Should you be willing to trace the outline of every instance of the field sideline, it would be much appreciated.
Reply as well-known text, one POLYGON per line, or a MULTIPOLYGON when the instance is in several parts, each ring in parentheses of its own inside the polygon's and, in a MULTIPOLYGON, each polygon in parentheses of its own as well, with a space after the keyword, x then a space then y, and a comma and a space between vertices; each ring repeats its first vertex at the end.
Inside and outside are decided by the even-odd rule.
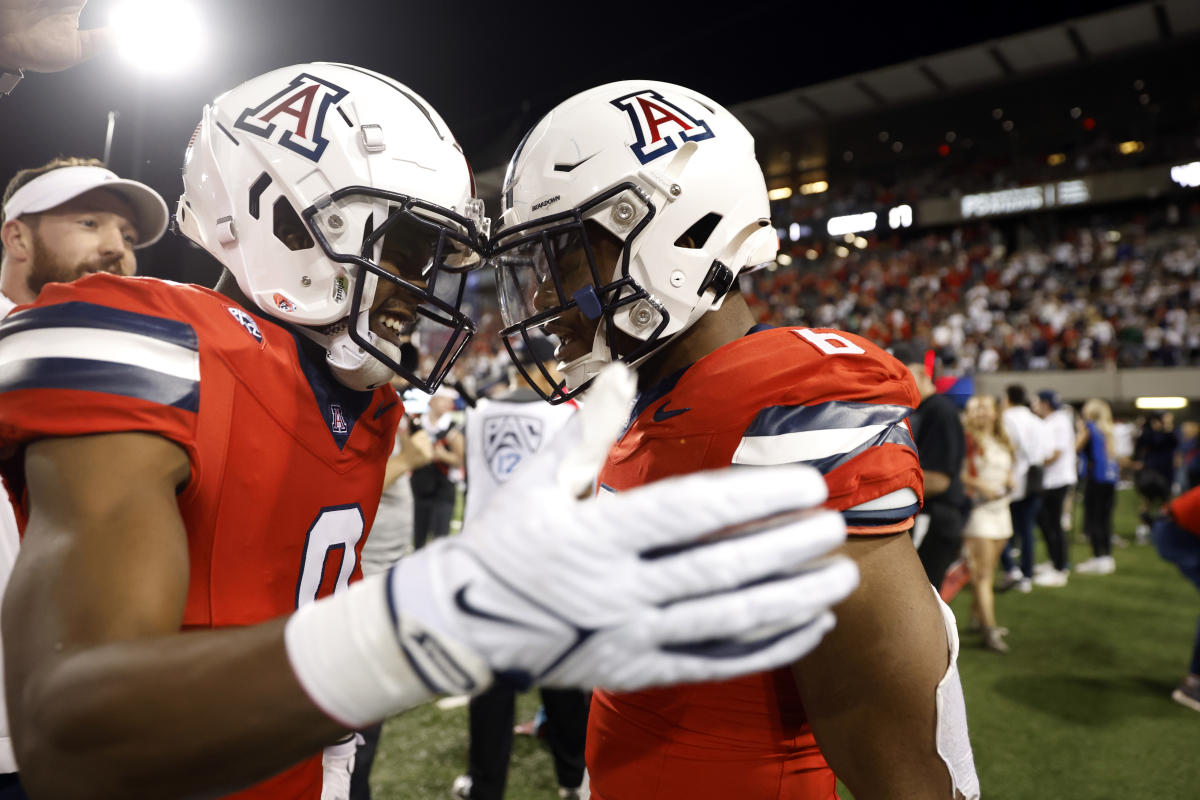
MULTIPOLYGON (((1159 800, 1200 796, 1200 715, 1171 701, 1169 694, 1186 670, 1200 607, 1200 594, 1170 565, 1160 560, 1151 546, 1132 545, 1115 550, 1117 572, 1110 576, 1072 575, 1068 586, 1021 595, 1011 592, 997 598, 998 622, 1010 628, 1011 654, 997 655, 980 649, 977 636, 963 632, 961 663, 973 745, 985 800, 1159 800)), ((376 800, 447 800, 451 781, 466 767, 466 708, 442 710, 431 703, 388 722, 371 782, 376 800)), ((537 741, 517 737, 507 793, 508 800, 552 800, 556 795, 551 760, 537 741)), ((1116 531, 1128 541, 1135 523, 1133 493, 1120 492, 1116 531)), ((965 591, 952 604, 963 630, 970 598, 965 591)), ((537 706, 536 692, 521 697, 518 714, 527 719, 537 706)), ((1081 541, 1072 543, 1072 561, 1079 562, 1090 554, 1081 541)), ((680 798, 684 800, 739 800, 735 798, 680 798)))

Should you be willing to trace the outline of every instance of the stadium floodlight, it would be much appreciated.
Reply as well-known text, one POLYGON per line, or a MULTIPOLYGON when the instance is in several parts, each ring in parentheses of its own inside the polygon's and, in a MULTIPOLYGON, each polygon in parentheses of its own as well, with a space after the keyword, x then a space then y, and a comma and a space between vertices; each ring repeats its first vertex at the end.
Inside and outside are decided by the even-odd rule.
POLYGON ((805 195, 824 193, 828 190, 829 186, 828 182, 824 180, 819 180, 808 183, 802 184, 800 188, 801 193, 805 195))
POLYGON ((785 186, 768 190, 768 199, 771 201, 776 201, 788 199, 792 196, 793 192, 792 188, 785 186))
POLYGON ((1182 164, 1171 167, 1170 172, 1170 176, 1173 181, 1183 187, 1192 188, 1200 186, 1200 161, 1194 161, 1186 164, 1182 164))
POLYGON ((1175 410, 1184 408, 1188 406, 1188 401, 1185 397, 1162 396, 1142 396, 1135 399, 1135 407, 1140 410, 1175 410))
POLYGON ((185 0, 129 0, 113 10, 110 21, 117 38, 118 50, 125 59, 144 71, 161 75, 174 75, 194 64, 204 50, 204 28, 199 14, 193 4, 185 0))

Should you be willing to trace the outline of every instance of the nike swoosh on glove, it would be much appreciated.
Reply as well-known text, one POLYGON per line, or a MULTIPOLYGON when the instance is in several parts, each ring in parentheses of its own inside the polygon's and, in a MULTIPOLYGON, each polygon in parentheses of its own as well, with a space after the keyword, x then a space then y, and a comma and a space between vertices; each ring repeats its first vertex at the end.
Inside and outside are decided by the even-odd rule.
POLYGON ((823 476, 809 467, 795 466, 716 471, 667 480, 600 499, 577 499, 581 489, 591 486, 607 452, 626 421, 635 381, 626 366, 608 366, 587 394, 582 408, 539 456, 526 462, 462 536, 439 540, 396 565, 389 575, 392 610, 406 656, 432 692, 478 692, 496 678, 521 688, 530 685, 631 690, 657 685, 722 679, 786 665, 808 653, 835 624, 831 608, 857 586, 858 570, 849 559, 823 557, 846 539, 841 514, 819 508, 827 493, 823 476))

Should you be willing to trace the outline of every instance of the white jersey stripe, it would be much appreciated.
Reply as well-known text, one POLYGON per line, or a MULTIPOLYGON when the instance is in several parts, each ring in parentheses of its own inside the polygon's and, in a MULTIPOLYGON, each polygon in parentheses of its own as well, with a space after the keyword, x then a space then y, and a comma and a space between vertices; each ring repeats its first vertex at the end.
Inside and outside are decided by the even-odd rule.
POLYGON ((65 358, 103 361, 134 366, 182 379, 196 381, 200 379, 199 355, 197 351, 161 339, 125 331, 107 329, 58 327, 20 331, 0 339, 0 369, 16 362, 48 358, 65 358))
POLYGON ((847 511, 876 511, 897 509, 910 507, 918 503, 918 497, 913 489, 906 487, 882 496, 865 502, 847 509, 847 511))
POLYGON ((766 436, 748 436, 743 438, 734 453, 732 463, 755 466, 775 465, 818 460, 847 453, 875 438, 889 427, 886 423, 852 428, 848 428, 802 431, 766 436))

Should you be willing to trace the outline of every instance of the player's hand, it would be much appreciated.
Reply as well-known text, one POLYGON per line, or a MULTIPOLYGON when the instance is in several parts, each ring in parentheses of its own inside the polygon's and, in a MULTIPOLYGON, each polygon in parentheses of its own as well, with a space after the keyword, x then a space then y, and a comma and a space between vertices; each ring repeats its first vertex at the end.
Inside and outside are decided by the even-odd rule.
POLYGON ((587 402, 544 453, 522 465, 514 479, 464 535, 438 541, 397 565, 390 574, 390 596, 406 655, 433 692, 481 691, 494 675, 513 684, 629 690, 656 685, 721 679, 785 665, 808 653, 835 623, 830 609, 857 585, 857 568, 846 558, 816 560, 845 540, 844 525, 838 513, 817 509, 826 496, 825 480, 814 470, 797 466, 720 471, 667 480, 627 492, 580 500, 575 497, 585 471, 598 465, 626 419, 633 381, 623 366, 607 369, 587 395, 587 402), (803 518, 730 538, 706 537, 766 516, 809 509, 803 518))
POLYGON ((41 72, 54 72, 64 70, 114 47, 116 40, 111 29, 78 30, 79 15, 87 0, 0 0, 0 67, 12 70, 20 69, 41 72))

